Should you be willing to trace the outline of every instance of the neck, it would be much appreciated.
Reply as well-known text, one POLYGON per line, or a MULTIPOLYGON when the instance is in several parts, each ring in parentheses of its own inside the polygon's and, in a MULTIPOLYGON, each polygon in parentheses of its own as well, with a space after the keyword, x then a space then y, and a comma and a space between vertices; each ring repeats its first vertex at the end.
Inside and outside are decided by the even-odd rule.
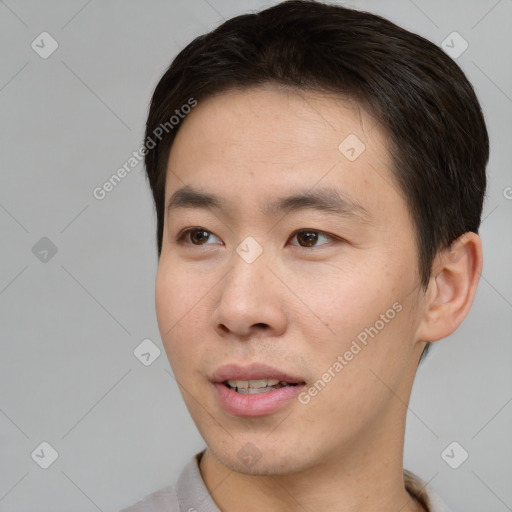
POLYGON ((359 439, 349 443, 351 447, 335 450, 323 457, 319 456, 319 462, 292 474, 277 474, 265 476, 258 476, 230 471, 208 448, 201 459, 200 468, 203 479, 212 497, 223 512, 234 512, 239 510, 242 503, 245 512, 259 512, 266 509, 270 512, 316 510, 331 512, 342 510, 346 512, 365 512, 379 510, 384 511, 421 512, 425 510, 418 501, 409 494, 405 488, 403 474, 403 442, 405 430, 405 407, 396 399, 388 411, 387 418, 380 418, 379 424, 360 434, 359 439))

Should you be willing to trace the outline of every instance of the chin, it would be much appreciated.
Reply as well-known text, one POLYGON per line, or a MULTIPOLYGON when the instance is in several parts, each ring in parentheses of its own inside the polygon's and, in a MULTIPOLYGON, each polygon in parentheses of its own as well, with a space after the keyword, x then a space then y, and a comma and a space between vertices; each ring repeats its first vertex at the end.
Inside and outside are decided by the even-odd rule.
POLYGON ((209 450, 222 465, 232 471, 253 476, 271 476, 286 475, 302 471, 313 465, 305 456, 301 451, 304 447, 283 446, 282 442, 279 446, 264 439, 260 442, 254 441, 239 442, 237 439, 226 447, 220 446, 216 446, 217 443, 209 444, 209 450))

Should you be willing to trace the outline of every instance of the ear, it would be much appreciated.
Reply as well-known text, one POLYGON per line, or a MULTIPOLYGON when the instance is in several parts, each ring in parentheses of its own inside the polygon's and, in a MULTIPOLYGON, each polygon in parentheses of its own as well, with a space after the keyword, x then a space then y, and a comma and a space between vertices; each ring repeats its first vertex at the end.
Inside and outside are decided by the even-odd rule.
POLYGON ((439 252, 435 257, 432 269, 432 275, 425 296, 424 316, 417 331, 417 337, 424 341, 436 341, 452 334, 462 322, 471 308, 482 269, 482 246, 480 237, 472 232, 467 232, 457 239, 446 249, 439 252))

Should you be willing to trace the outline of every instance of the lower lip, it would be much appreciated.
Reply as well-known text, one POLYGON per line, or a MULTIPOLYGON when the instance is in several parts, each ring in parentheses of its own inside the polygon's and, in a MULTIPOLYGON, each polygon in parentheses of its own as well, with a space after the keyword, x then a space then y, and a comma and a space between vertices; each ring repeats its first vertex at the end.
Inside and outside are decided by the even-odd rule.
POLYGON ((218 398, 222 407, 229 413, 236 416, 245 417, 254 417, 271 415, 285 405, 299 394, 305 386, 304 384, 298 384, 294 386, 287 386, 270 391, 261 393, 253 394, 238 393, 230 389, 225 384, 215 383, 214 385, 216 389, 218 398))

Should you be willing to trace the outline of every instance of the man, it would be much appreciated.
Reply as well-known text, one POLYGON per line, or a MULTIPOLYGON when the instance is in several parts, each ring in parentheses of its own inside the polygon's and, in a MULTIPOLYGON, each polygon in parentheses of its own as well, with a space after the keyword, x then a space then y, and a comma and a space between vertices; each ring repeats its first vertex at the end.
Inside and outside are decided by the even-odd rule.
POLYGON ((153 494, 126 511, 366 511, 437 512, 449 510, 432 488, 402 467, 406 411, 418 363, 430 344, 447 336, 458 327, 470 309, 482 267, 482 250, 478 230, 486 182, 488 135, 477 98, 460 68, 435 45, 377 16, 333 5, 293 0, 250 15, 236 17, 193 41, 177 56, 155 89, 146 126, 146 170, 156 204, 159 265, 156 281, 156 307, 160 333, 182 395, 207 448, 192 458, 176 484, 153 494))

